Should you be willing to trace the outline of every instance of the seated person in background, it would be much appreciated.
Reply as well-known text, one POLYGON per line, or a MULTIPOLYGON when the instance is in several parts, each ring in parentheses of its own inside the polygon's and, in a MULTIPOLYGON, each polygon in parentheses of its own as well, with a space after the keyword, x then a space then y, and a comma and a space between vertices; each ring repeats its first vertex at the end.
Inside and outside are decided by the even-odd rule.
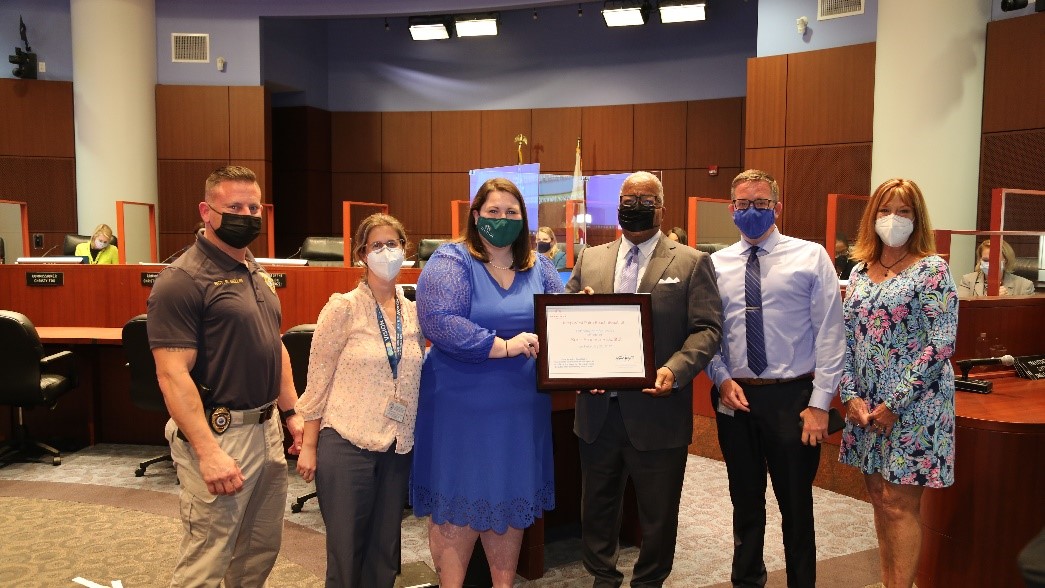
POLYGON ((550 259, 556 270, 561 270, 565 269, 566 262, 565 257, 565 250, 558 245, 554 232, 550 227, 542 226, 537 229, 535 238, 538 253, 539 253, 550 259))
MULTIPOLYGON (((990 240, 980 242, 977 248, 976 259, 976 271, 963 275, 958 286, 958 294, 960 298, 968 298, 986 295, 986 284, 989 265, 990 247, 990 240)), ((1001 255, 1001 284, 999 288, 999 295, 1006 296, 1015 296, 1034 295, 1036 286, 1030 280, 1016 275, 1005 269, 1015 267, 1015 254, 1011 246, 1002 240, 1001 255)))
POLYGON ((843 235, 839 235, 836 239, 834 247, 834 265, 839 279, 844 280, 848 280, 852 269, 857 263, 850 258, 848 241, 843 235))
POLYGON ((113 233, 111 228, 105 224, 100 224, 94 231, 90 241, 78 244, 73 255, 89 257, 89 264, 118 264, 118 248, 114 245, 110 245, 113 239, 113 233))
POLYGON ((686 231, 680 227, 674 227, 666 233, 667 237, 672 240, 683 244, 688 246, 688 235, 686 231))

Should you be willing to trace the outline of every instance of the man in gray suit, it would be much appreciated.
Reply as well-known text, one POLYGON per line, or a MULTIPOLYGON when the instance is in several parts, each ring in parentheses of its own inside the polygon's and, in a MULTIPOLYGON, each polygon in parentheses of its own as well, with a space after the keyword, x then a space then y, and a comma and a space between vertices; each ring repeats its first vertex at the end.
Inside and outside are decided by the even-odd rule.
POLYGON ((651 293, 656 373, 655 387, 641 390, 594 390, 578 395, 574 430, 579 439, 582 480, 582 559, 585 567, 594 577, 594 587, 620 587, 624 576, 616 567, 623 498, 627 478, 633 479, 643 540, 630 586, 661 586, 672 570, 678 523, 678 515, 688 447, 692 440, 692 381, 718 349, 721 336, 721 301, 709 255, 663 237, 660 230, 664 208, 663 185, 655 175, 638 171, 627 178, 621 187, 618 218, 624 237, 604 245, 586 248, 578 259, 566 288, 566 292, 605 293, 651 293))

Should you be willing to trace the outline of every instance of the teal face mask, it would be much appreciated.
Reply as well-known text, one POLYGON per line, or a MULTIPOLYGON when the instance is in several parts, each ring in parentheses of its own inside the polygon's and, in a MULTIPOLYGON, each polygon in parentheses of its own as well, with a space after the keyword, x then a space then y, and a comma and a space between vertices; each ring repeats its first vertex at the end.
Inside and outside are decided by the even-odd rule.
POLYGON ((498 218, 494 219, 480 216, 476 221, 478 233, 492 245, 496 247, 504 247, 512 244, 521 232, 523 223, 521 219, 498 218))

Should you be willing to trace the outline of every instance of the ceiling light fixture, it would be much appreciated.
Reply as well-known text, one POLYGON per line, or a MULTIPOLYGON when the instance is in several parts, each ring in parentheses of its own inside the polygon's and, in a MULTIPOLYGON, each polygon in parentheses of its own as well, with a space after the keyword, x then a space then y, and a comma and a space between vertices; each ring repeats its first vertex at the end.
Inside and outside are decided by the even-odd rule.
POLYGON ((409 18, 409 28, 412 39, 416 41, 425 40, 433 40, 446 39, 450 38, 450 32, 451 20, 445 16, 416 16, 409 18))
POLYGON ((498 13, 489 13, 487 14, 477 14, 459 15, 454 18, 456 33, 458 37, 490 36, 494 36, 498 34, 498 13))
POLYGON ((612 27, 645 25, 651 9, 650 3, 645 0, 607 0, 602 10, 602 14, 607 26, 612 27))
POLYGON ((662 0, 658 5, 662 23, 666 24, 671 23, 683 22, 702 21, 706 19, 705 10, 706 3, 702 1, 698 2, 691 0, 662 0))

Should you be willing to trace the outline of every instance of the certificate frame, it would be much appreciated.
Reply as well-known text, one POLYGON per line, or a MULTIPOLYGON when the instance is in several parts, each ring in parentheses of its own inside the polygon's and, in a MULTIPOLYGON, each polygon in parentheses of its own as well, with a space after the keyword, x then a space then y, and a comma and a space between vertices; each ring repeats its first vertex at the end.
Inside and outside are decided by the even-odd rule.
MULTIPOLYGON (((657 381, 652 328, 652 306, 650 294, 581 294, 534 294, 535 330, 540 342, 540 350, 537 356, 537 388, 547 390, 634 389, 652 388, 657 381), (564 349, 574 344, 561 328, 549 328, 549 316, 558 321, 562 313, 576 314, 581 323, 592 317, 588 311, 604 316, 619 316, 626 321, 628 327, 637 325, 639 332, 635 334, 639 341, 631 339, 622 345, 628 349, 610 357, 626 356, 625 375, 601 375, 594 367, 589 373, 584 373, 588 368, 562 370, 552 365, 555 358, 562 358, 564 349), (642 354, 640 358, 630 356, 637 352, 642 354)), ((613 343, 607 343, 592 351, 597 355, 617 351, 613 343)), ((591 331, 600 331, 600 325, 591 324, 591 331)), ((583 349, 572 355, 584 355, 583 349)))

